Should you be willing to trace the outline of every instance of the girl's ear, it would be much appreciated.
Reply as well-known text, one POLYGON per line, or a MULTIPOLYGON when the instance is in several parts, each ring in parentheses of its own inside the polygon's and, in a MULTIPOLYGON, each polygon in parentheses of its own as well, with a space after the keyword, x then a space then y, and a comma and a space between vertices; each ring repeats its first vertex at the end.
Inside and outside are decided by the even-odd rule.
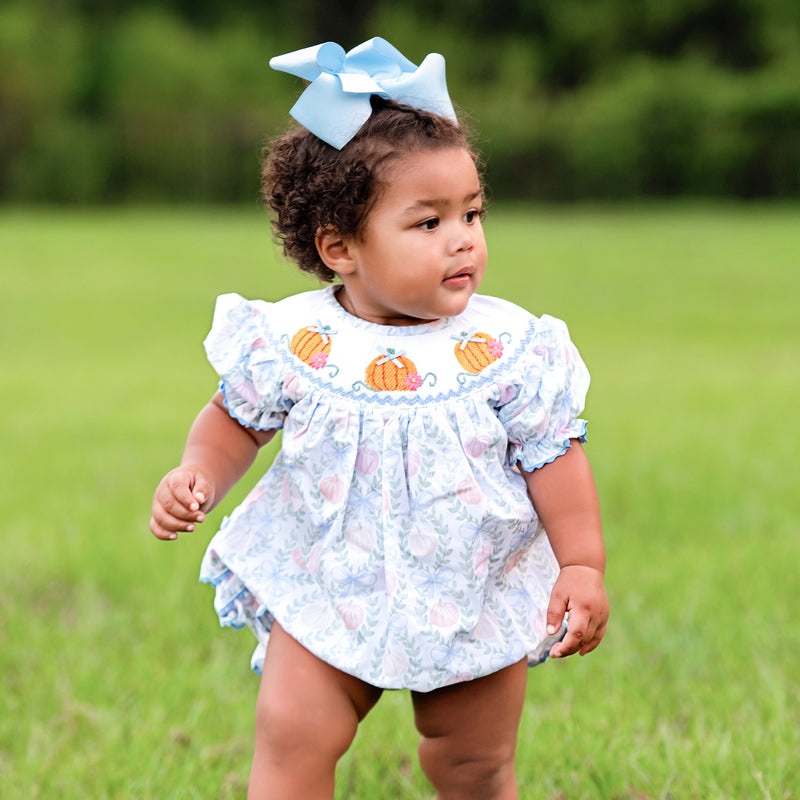
POLYGON ((315 245, 321 260, 327 267, 339 275, 352 273, 355 269, 355 264, 349 246, 349 239, 344 238, 338 231, 332 228, 319 228, 315 236, 315 245))

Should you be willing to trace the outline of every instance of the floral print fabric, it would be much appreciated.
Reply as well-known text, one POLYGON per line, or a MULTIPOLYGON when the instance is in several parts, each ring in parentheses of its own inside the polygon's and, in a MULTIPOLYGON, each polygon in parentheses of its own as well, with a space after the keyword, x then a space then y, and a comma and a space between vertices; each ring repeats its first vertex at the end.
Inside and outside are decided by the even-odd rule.
POLYGON ((555 638, 545 634, 545 612, 558 568, 518 468, 533 470, 565 453, 571 439, 585 436, 585 422, 579 418, 590 378, 562 322, 551 317, 537 318, 507 301, 476 295, 460 316, 409 327, 383 327, 351 316, 337 303, 334 286, 271 304, 230 295, 220 296, 206 345, 231 414, 246 426, 282 429, 282 446, 272 466, 211 540, 201 567, 201 579, 216 586, 215 605, 222 624, 250 628, 259 640, 251 665, 259 672, 273 621, 325 661, 376 686, 424 691, 488 674, 526 657, 531 665, 544 659, 555 638))

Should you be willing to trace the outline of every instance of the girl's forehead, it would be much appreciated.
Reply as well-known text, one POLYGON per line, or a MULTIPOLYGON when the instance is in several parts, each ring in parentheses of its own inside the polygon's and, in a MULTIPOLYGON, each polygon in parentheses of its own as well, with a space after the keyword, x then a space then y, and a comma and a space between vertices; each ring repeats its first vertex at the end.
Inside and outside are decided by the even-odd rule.
POLYGON ((386 167, 375 188, 372 205, 362 220, 363 232, 389 217, 402 221, 435 208, 439 213, 473 204, 482 205, 483 187, 471 152, 465 148, 454 147, 407 152, 397 156, 386 167))
POLYGON ((428 166, 432 164, 441 165, 450 165, 456 162, 471 162, 474 166, 474 160, 469 150, 458 146, 450 147, 434 147, 401 151, 396 151, 388 161, 387 167, 388 171, 401 168, 405 165, 414 167, 419 166, 428 166))
POLYGON ((415 151, 396 155, 386 166, 382 179, 385 190, 404 188, 412 184, 420 185, 445 181, 449 184, 454 183, 469 182, 480 185, 479 175, 472 154, 464 148, 453 147, 415 151))

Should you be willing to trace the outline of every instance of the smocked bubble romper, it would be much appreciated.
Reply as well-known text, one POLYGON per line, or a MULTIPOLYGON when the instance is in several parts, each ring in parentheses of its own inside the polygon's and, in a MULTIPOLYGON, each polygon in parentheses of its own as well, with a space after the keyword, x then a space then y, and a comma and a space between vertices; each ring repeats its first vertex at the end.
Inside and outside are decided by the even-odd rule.
POLYGON ((215 605, 222 625, 251 628, 258 641, 251 665, 260 673, 273 622, 326 662, 375 686, 425 691, 489 674, 527 657, 531 665, 543 660, 556 638, 545 634, 545 614, 558 566, 518 469, 533 470, 567 452, 570 438, 583 439, 586 425, 580 418, 590 377, 562 322, 549 316, 538 318, 509 302, 475 294, 462 315, 413 326, 380 326, 349 315, 335 299, 336 285, 273 303, 246 300, 234 294, 220 296, 205 346, 230 412, 241 424, 261 429, 282 428, 282 446, 271 467, 211 540, 201 567, 201 579, 216 586, 215 605))

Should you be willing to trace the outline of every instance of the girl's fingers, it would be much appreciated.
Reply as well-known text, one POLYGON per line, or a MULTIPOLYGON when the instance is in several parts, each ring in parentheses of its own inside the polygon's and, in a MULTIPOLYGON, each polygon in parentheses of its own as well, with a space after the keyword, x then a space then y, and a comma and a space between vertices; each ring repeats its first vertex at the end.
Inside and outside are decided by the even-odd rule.
POLYGON ((592 638, 585 646, 580 649, 579 654, 582 656, 591 652, 598 647, 605 633, 606 625, 604 624, 596 629, 592 638))
POLYGON ((554 647, 555 652, 551 651, 551 656, 556 657, 568 656, 578 652, 592 640, 594 634, 589 632, 592 627, 589 615, 584 612, 571 609, 567 625, 567 632, 563 640, 554 647))
POLYGON ((212 486, 204 476, 198 475, 195 480, 192 490, 192 496, 193 500, 197 505, 198 510, 202 508, 211 500, 213 492, 212 486))
POLYGON ((547 633, 551 635, 555 634, 562 625, 567 608, 567 601, 566 597, 562 597, 554 587, 546 613, 546 619, 547 633))
MULTIPOLYGON (((200 508, 200 504, 190 495, 188 502, 185 502, 173 497, 167 497, 167 499, 157 504, 160 515, 163 519, 176 520, 183 522, 200 522, 204 519, 204 515, 200 508)), ((154 511, 156 508, 156 504, 154 504, 154 511)))
POLYGON ((582 615, 578 612, 571 611, 567 634, 561 642, 557 644, 551 649, 550 656, 554 658, 565 657, 577 653, 583 656, 593 651, 600 644, 606 629, 606 624, 596 625, 588 615, 582 615))
POLYGON ((176 531, 171 531, 164 528, 151 516, 150 525, 151 533, 157 538, 161 540, 173 540, 177 539, 178 535, 176 531))
POLYGON ((204 521, 204 514, 199 511, 190 511, 178 503, 165 504, 154 501, 151 513, 151 531, 160 538, 165 538, 164 533, 174 533, 191 532, 195 530, 197 525, 204 521))
POLYGON ((201 522, 204 514, 199 510, 208 498, 210 492, 206 480, 198 480, 196 486, 194 476, 187 470, 179 468, 170 473, 164 478, 156 491, 154 499, 154 510, 158 507, 162 508, 165 514, 186 521, 201 522))
POLYGON ((195 511, 198 509, 193 507, 197 502, 193 492, 194 476, 186 470, 181 468, 177 468, 169 473, 162 482, 167 490, 168 495, 167 499, 172 498, 188 510, 195 511))
POLYGON ((203 522, 205 518, 205 514, 197 508, 193 510, 172 499, 162 502, 157 499, 153 502, 152 515, 162 528, 177 530, 190 530, 188 526, 203 522))
POLYGON ((197 524, 204 522, 205 514, 200 510, 207 497, 202 487, 190 488, 194 477, 188 470, 178 468, 167 475, 158 486, 154 497, 151 514, 150 529, 158 539, 176 539, 178 533, 195 531, 197 524))
POLYGON ((550 656, 554 658, 565 657, 573 654, 579 650, 581 646, 581 642, 578 635, 568 630, 563 640, 555 645, 550 652, 550 656))
POLYGON ((204 515, 200 513, 195 514, 193 518, 180 518, 166 513, 161 509, 154 507, 150 522, 150 527, 151 531, 157 538, 164 539, 176 539, 178 533, 182 533, 193 532, 198 524, 202 523, 204 519, 204 515))

